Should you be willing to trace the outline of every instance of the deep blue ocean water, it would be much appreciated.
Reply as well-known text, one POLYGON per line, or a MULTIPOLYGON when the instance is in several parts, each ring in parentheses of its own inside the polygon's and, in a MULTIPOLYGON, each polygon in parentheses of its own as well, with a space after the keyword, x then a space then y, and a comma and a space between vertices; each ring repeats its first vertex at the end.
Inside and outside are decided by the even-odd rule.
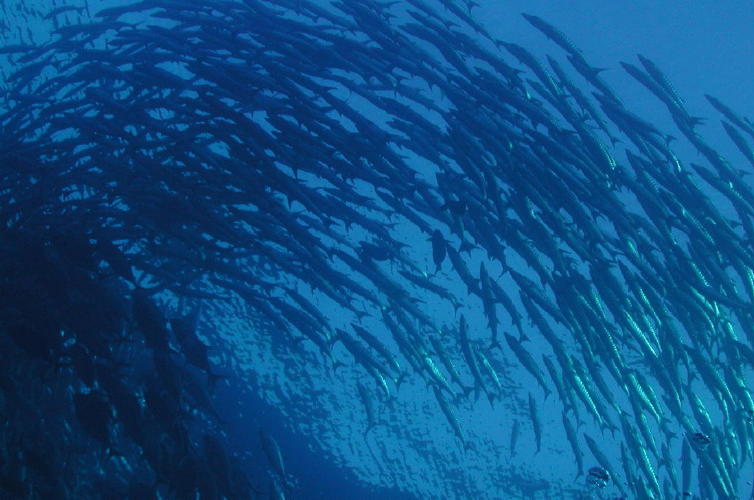
MULTIPOLYGON (((455 388, 451 402, 468 450, 455 435, 433 392, 431 367, 410 376, 398 387, 390 380, 387 397, 382 397, 383 386, 348 353, 343 343, 331 343, 331 361, 309 340, 289 342, 270 321, 248 322, 242 306, 218 304, 201 310, 202 339, 214 346, 213 365, 230 379, 220 381, 211 396, 223 424, 213 429, 227 441, 228 449, 247 469, 262 496, 270 494, 271 469, 260 439, 260 430, 276 439, 286 465, 286 497, 331 499, 410 498, 619 498, 618 480, 629 490, 629 480, 617 465, 621 462, 622 428, 604 432, 586 412, 578 429, 586 470, 601 461, 583 440, 584 432, 595 439, 618 473, 606 488, 591 487, 584 475, 577 477, 572 452, 561 423, 564 406, 554 389, 548 397, 504 341, 502 354, 482 348, 489 336, 484 306, 445 260, 443 271, 435 275, 429 236, 404 218, 373 215, 403 244, 400 257, 378 266, 387 276, 405 283, 398 271, 425 272, 461 301, 460 311, 468 322, 473 347, 485 352, 503 380, 500 399, 491 404, 484 395, 461 396, 463 389, 455 388), (367 416, 356 383, 367 386, 377 410, 377 425, 366 434, 367 416), (536 405, 543 429, 541 450, 537 449, 531 405, 536 405)), ((519 44, 543 60, 547 54, 564 54, 519 15, 524 12, 542 17, 568 35, 593 66, 606 69, 602 74, 630 110, 664 131, 675 128, 667 109, 619 68, 620 60, 638 65, 637 54, 648 57, 664 70, 693 116, 712 117, 698 127, 708 142, 740 168, 750 168, 726 136, 704 94, 712 94, 744 116, 754 116, 753 73, 748 58, 752 52, 754 13, 744 2, 720 3, 700 2, 680 7, 637 1, 626 7, 574 1, 565 7, 543 2, 481 2, 469 12, 495 38, 519 44)), ((347 328, 364 311, 363 325, 397 352, 404 368, 408 363, 382 319, 381 309, 354 302, 349 310, 316 288, 284 276, 279 280, 305 296, 337 328, 347 328)), ((51 29, 49 21, 36 22, 50 5, 40 3, 23 10, 6 1, 3 37, 5 44, 43 42, 51 29)), ((504 289, 516 287, 506 265, 534 279, 536 275, 520 255, 510 255, 505 266, 480 248, 460 255, 477 280, 481 263, 504 289)), ((413 303, 430 317, 437 329, 421 324, 419 330, 428 339, 446 326, 456 331, 460 317, 453 306, 427 293, 416 290, 413 303)), ((442 168, 405 147, 400 151, 416 175, 386 179, 388 188, 407 200, 415 178, 435 184, 442 168)), ((663 479, 678 474, 684 428, 670 415, 668 427, 650 424, 657 437, 669 446, 674 468, 652 457, 650 461, 663 479)), ((342 87, 332 93, 379 127, 388 123, 391 114, 342 87)), ((712 390, 701 390, 698 397, 710 408, 715 431, 727 436, 739 430, 726 422, 724 412, 736 415, 743 408, 719 410, 712 390)), ((447 105, 438 88, 417 84, 422 93, 437 102, 437 112, 415 107, 423 118, 441 130, 447 105)), ((278 165, 281 172, 300 181, 296 189, 326 192, 332 185, 307 171, 296 178, 294 165, 278 165)), ((625 349, 626 363, 660 393, 664 390, 642 359, 642 349, 625 349)), ((551 349, 525 316, 526 348, 546 375, 540 356, 551 349)), ((734 476, 740 497, 749 499, 752 457, 747 455, 734 476)), ((678 132, 670 132, 679 137, 673 149, 685 163, 705 161, 678 132)), ((292 229, 281 225, 281 232, 257 233, 255 244, 277 248, 275 238, 297 238, 292 229)), ((380 241, 363 228, 337 227, 345 242, 380 241)), ((603 404, 622 406, 632 418, 639 418, 617 382, 607 382, 616 398, 603 404)), ((276 107, 251 111, 263 130, 274 130, 276 107)), ((282 204, 293 214, 312 212, 305 198, 294 193, 282 204)), ((186 312, 175 297, 168 293, 158 301, 166 317, 186 312)), ((500 335, 517 331, 515 326, 499 305, 500 335)), ((711 200, 727 218, 736 214, 719 194, 710 193, 711 200)), ((692 375, 687 376, 688 416, 699 421, 693 406, 692 375)), ((365 182, 354 185, 355 194, 376 199, 375 191, 365 182)), ((395 16, 386 20, 397 25, 409 19, 398 2, 395 16)), ((619 192, 628 209, 643 213, 637 200, 619 192)), ((296 142, 289 146, 303 157, 310 155, 309 145, 296 142)), ((438 359, 432 349, 424 346, 417 360, 438 359)), ((341 243, 323 235, 319 241, 330 250, 341 243)), ((475 115, 474 105, 484 105, 471 100, 462 117, 475 115)), ((217 143, 206 146, 219 155, 229 154, 217 143)), ((331 257, 334 268, 347 273, 349 267, 331 257)), ((726 384, 731 383, 723 366, 714 365, 726 384)), ((495 47, 486 38, 464 29, 486 46, 495 47)), ((429 2, 444 16, 450 16, 440 2, 429 2)), ((470 180, 459 178, 444 181, 456 187, 470 180)), ((582 345, 572 342, 567 349, 576 356, 582 345)), ((744 383, 751 385, 751 366, 746 366, 744 383)), ((462 371, 463 384, 473 383, 470 372, 462 371)), ((603 219, 604 232, 620 237, 603 219)), ((304 105, 294 111, 309 119, 304 105)), ((292 301, 276 289, 270 295, 292 301)), ((443 226, 450 240, 456 229, 443 226)), ((557 335, 568 335, 562 325, 556 327, 557 335)), ((476 222, 465 220, 470 235, 476 222)), ((537 177, 520 177, 536 185, 537 177)), ((662 299, 673 302, 672 290, 662 299)), ((312 68, 306 67, 300 72, 311 76, 312 68)), ((6 59, 5 75, 13 70, 6 59)), ((580 262, 578 269, 585 270, 589 263, 580 262)), ((642 464, 637 475, 647 476, 642 464)), ((221 53, 219 58, 233 59, 232 55, 221 53)), ((484 153, 473 158, 484 162, 484 153)), ((383 311, 393 304, 386 299, 383 311)), ((357 283, 369 282, 359 275, 357 283)))

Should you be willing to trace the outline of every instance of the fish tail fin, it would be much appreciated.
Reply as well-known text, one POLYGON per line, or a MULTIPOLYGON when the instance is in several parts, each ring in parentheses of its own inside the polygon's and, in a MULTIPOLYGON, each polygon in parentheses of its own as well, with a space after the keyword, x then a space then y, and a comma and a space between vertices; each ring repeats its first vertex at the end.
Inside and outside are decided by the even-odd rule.
POLYGON ((548 387, 543 385, 544 397, 545 401, 552 393, 552 390, 548 387))
POLYGON ((364 443, 368 450, 370 455, 374 461, 375 465, 379 463, 376 455, 374 451, 367 438, 368 436, 368 432, 372 427, 373 429, 373 425, 369 425, 371 426, 368 426, 364 434, 364 443))
POLYGON ((463 388, 463 392, 465 397, 467 397, 471 394, 472 390, 474 394, 474 398, 475 402, 479 400, 480 394, 480 390, 479 386, 475 384, 474 386, 468 386, 463 388))
POLYGON ((489 392, 485 391, 486 395, 491 407, 494 408, 494 403, 495 399, 494 394, 493 394, 489 392))
POLYGON ((361 321, 364 317, 369 316, 369 313, 365 311, 354 310, 353 312, 355 313, 357 318, 358 322, 362 322, 361 321))
POLYGON ((530 340, 529 338, 524 331, 523 327, 519 321, 517 325, 517 329, 519 333, 519 342, 524 343, 522 342, 526 342, 530 340))
POLYGON ((461 439, 462 446, 462 450, 464 453, 473 451, 472 447, 470 442, 464 439, 461 439))
POLYGON ((490 344, 489 349, 497 348, 501 350, 503 349, 498 337, 497 336, 497 332, 493 337, 490 344))
POLYGON ((474 387, 472 386, 465 386, 467 387, 462 387, 463 397, 468 397, 470 394, 474 389, 474 387))
POLYGON ((459 302, 454 300, 452 303, 454 310, 454 312, 457 316, 458 311, 462 306, 463 305, 459 302))
POLYGON ((462 238, 462 240, 458 250, 459 253, 468 252, 475 249, 476 247, 475 245, 464 238, 462 238))
POLYGON ((363 434, 363 438, 366 446, 369 447, 369 444, 367 439, 369 434, 369 431, 373 429, 376 425, 373 423, 369 423, 363 434))
POLYGON ((217 374, 212 372, 207 372, 207 376, 208 384, 211 390, 214 390, 218 381, 223 379, 227 380, 229 376, 217 374))
POLYGON ((394 379, 395 387, 396 385, 396 390, 398 390, 408 374, 404 371, 401 371, 398 376, 394 379))
POLYGON ((580 466, 578 469, 577 467, 577 472, 575 478, 576 479, 577 479, 581 476, 585 474, 580 466))

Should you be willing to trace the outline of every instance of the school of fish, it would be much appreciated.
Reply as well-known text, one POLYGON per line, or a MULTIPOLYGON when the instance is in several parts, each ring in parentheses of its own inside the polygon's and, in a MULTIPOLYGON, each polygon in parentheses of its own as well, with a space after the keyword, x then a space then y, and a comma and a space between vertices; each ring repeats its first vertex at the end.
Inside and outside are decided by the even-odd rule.
MULTIPOLYGON (((711 95, 706 97, 730 142, 727 156, 700 133, 700 123, 659 66, 643 55, 620 66, 666 109, 676 128, 666 132, 634 112, 563 32, 543 18, 523 13, 530 26, 552 42, 552 56, 489 36, 469 0, 206 0, 141 0, 99 9, 63 5, 27 15, 53 24, 48 42, 20 29, 0 47, 4 80, 0 103, 0 415, 0 491, 9 498, 90 498, 105 490, 113 498, 307 498, 271 432, 254 433, 264 453, 251 456, 238 449, 215 394, 219 387, 244 378, 239 347, 247 343, 291 371, 285 385, 327 400, 326 393, 348 397, 361 456, 370 456, 374 483, 425 498, 754 499, 754 401, 751 390, 754 361, 754 148, 754 123, 711 95), (447 439, 443 450, 414 438, 412 448, 438 481, 422 480, 411 460, 397 460, 388 443, 394 434, 406 440, 418 407, 447 439), (525 469, 516 459, 551 453, 569 470, 525 469), (475 416, 495 420, 505 437, 487 437, 471 424, 475 416), (235 331, 232 348, 222 329, 235 331), (458 472, 461 459, 474 466, 458 472)), ((294 422, 295 404, 280 409, 294 422)))

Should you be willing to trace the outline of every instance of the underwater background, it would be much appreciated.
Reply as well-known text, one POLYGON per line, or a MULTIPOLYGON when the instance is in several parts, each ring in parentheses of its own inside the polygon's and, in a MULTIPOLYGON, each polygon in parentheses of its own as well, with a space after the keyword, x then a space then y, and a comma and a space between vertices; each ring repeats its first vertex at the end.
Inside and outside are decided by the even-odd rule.
POLYGON ((652 3, 550 2, 223 0, 204 2, 145 0, 137 2, 2 2, 0 9, 0 381, 0 498, 316 498, 665 499, 752 498, 754 407, 752 396, 754 272, 752 70, 754 12, 743 2, 652 3))

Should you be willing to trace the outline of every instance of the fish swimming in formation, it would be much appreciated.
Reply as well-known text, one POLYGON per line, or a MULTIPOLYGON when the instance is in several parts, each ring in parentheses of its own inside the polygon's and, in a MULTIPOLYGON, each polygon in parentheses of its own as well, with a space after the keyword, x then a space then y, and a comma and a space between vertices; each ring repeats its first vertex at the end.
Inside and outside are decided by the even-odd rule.
MULTIPOLYGON (((706 96, 741 159, 729 159, 708 141, 667 72, 645 55, 620 66, 666 108, 678 131, 667 132, 629 107, 566 35, 540 16, 523 17, 565 54, 543 56, 511 41, 491 39, 475 16, 475 3, 444 0, 314 2, 306 0, 184 3, 144 0, 103 9, 87 22, 88 7, 56 7, 40 15, 24 6, 18 12, 53 24, 54 38, 39 46, 25 29, 0 51, 15 63, 0 100, 0 216, 4 233, 0 243, 2 355, 2 408, 9 411, 5 448, 19 451, 0 460, 4 496, 51 497, 64 490, 85 498, 103 459, 76 452, 76 439, 86 439, 125 466, 108 478, 114 496, 153 482, 161 497, 250 498, 263 491, 277 498, 294 495, 295 475, 269 434, 260 439, 270 474, 263 482, 249 474, 222 428, 227 422, 210 387, 243 379, 218 327, 228 318, 238 319, 238 339, 263 347, 313 379, 330 368, 337 381, 353 376, 367 428, 410 429, 396 417, 410 387, 461 444, 458 451, 488 467, 481 431, 465 424, 475 412, 490 411, 510 430, 510 459, 523 457, 520 421, 529 420, 538 459, 554 450, 575 458, 574 473, 628 498, 660 498, 695 493, 733 499, 744 464, 753 459, 750 382, 754 277, 754 193, 744 177, 754 165, 754 123, 713 96, 706 96), (41 415, 60 443, 45 457, 38 450, 50 447, 30 415, 41 415), (700 153, 691 164, 671 146, 674 135, 700 153), (534 384, 562 419, 545 417, 534 384), (33 381, 36 373, 57 390, 52 398, 33 381), (517 389, 529 395, 524 407, 508 404, 517 389), (476 406, 483 392, 490 410, 476 406)), ((434 494, 454 497, 517 495, 515 488, 473 480, 473 492, 443 479, 434 494)), ((415 442, 424 460, 445 479, 456 452, 415 442)), ((372 454, 380 484, 415 466, 372 454)), ((569 479, 549 478, 544 485, 552 498, 569 479)), ((522 486, 526 479, 509 467, 501 469, 522 486)))

